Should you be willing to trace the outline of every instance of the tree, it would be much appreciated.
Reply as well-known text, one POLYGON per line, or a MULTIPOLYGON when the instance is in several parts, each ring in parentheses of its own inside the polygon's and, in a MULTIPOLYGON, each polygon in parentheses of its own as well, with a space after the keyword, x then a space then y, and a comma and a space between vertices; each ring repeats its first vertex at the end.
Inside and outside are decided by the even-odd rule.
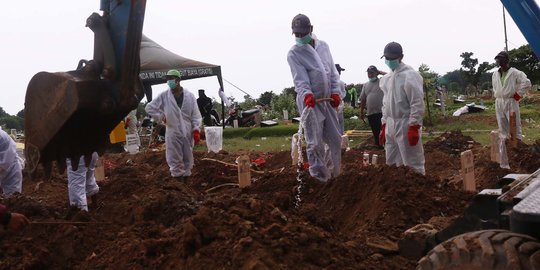
POLYGON ((23 119, 24 119, 24 109, 20 111, 15 115, 17 116, 23 119))
POLYGON ((256 100, 251 97, 252 96, 246 95, 244 97, 244 101, 239 104, 240 106, 243 110, 247 110, 252 108, 256 106, 254 105, 258 105, 257 104, 256 100))
POLYGON ((276 97, 276 93, 275 95, 272 91, 267 91, 263 93, 262 93, 257 101, 257 103, 264 106, 266 105, 270 105, 272 100, 272 99, 276 97))
POLYGON ((478 63, 479 63, 477 58, 471 58, 475 54, 471 52, 464 52, 459 56, 463 58, 461 65, 460 71, 462 72, 468 87, 472 88, 474 92, 477 89, 484 87, 479 87, 480 85, 481 79, 488 71, 494 67, 494 65, 487 62, 482 62, 479 66, 478 63), (478 65, 478 68, 475 67, 478 65))
POLYGON ((283 110, 287 110, 289 115, 289 117, 294 117, 299 115, 296 104, 294 96, 286 91, 283 91, 280 95, 276 96, 272 101, 271 106, 273 111, 277 114, 281 114, 283 110))
POLYGON ((424 87, 428 86, 426 87, 429 89, 424 89, 425 91, 435 89, 435 85, 440 77, 438 73, 431 71, 428 65, 424 64, 421 64, 418 70, 420 74, 423 77, 424 87))
POLYGON ((5 112, 3 108, 1 106, 0 108, 0 118, 3 117, 9 116, 9 114, 5 112))
POLYGON ((465 77, 464 79, 463 73, 459 70, 455 70, 453 71, 447 72, 443 77, 447 83, 447 89, 450 91, 458 93, 462 93, 466 86, 465 77))
POLYGON ((432 124, 432 120, 431 115, 429 104, 430 103, 429 98, 429 90, 434 90, 436 86, 436 84, 440 76, 436 73, 430 70, 429 66, 425 64, 421 64, 419 68, 419 72, 423 79, 423 86, 425 94, 425 98, 428 114, 429 123, 427 124, 431 125, 432 124))
POLYGON ((540 63, 538 57, 534 53, 529 45, 524 45, 516 49, 509 51, 510 61, 510 65, 524 72, 534 85, 540 83, 540 63))
POLYGON ((24 121, 22 118, 15 116, 8 115, 0 118, 0 126, 2 126, 8 130, 11 129, 24 130, 24 121))
POLYGON ((284 88, 282 92, 282 94, 288 94, 293 96, 296 101, 297 92, 296 94, 295 87, 290 87, 288 88, 284 88))

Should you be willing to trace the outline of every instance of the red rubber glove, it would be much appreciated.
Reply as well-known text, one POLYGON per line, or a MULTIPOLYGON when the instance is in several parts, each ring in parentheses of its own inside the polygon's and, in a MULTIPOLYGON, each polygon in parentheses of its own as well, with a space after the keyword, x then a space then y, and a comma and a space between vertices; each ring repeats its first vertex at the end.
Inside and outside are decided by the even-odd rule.
POLYGON ((380 146, 384 146, 386 141, 385 138, 385 132, 386 124, 382 124, 381 126, 381 130, 379 136, 379 142, 380 146))
POLYGON ((409 126, 408 133, 408 141, 410 146, 416 146, 419 140, 419 130, 421 126, 419 125, 411 125, 413 126, 409 126))
POLYGON ((127 129, 129 126, 131 119, 130 118, 126 118, 125 121, 125 128, 127 129))
POLYGON ((520 101, 521 97, 516 91, 513 96, 513 97, 518 103, 520 101))
POLYGON ((334 108, 338 107, 341 102, 341 99, 339 95, 337 94, 331 94, 331 96, 330 96, 333 100, 332 99, 331 104, 334 108))
POLYGON ((194 130, 193 132, 193 136, 195 145, 198 145, 200 141, 200 131, 198 130, 194 130))
POLYGON ((315 105, 316 102, 314 98, 313 94, 306 94, 304 98, 304 104, 307 106, 312 108, 316 106, 315 105))

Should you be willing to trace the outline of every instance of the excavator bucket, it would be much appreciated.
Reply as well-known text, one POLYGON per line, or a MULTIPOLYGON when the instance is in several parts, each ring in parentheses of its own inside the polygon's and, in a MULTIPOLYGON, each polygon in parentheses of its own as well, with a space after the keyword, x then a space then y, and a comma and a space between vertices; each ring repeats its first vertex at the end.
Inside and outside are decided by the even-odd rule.
POLYGON ((40 72, 33 77, 28 86, 25 103, 25 137, 26 141, 25 148, 29 169, 34 170, 40 162, 44 162, 45 168, 51 167, 51 161, 57 161, 61 170, 65 169, 65 157, 76 157, 97 151, 101 152, 107 144, 108 134, 127 112, 118 111, 115 107, 115 102, 110 89, 100 80, 88 79, 82 79, 67 73, 54 73, 40 72))
MULTIPOLYGON (((50 73, 40 72, 33 76, 28 85, 25 101, 25 153, 28 171, 34 174, 39 164, 43 164, 47 174, 51 172, 53 161, 57 162, 59 170, 63 172, 66 166, 66 158, 78 159, 84 155, 88 164, 93 152, 102 153, 109 143, 109 134, 114 128, 132 109, 136 108, 144 94, 142 83, 139 78, 140 60, 140 45, 146 0, 112 0, 110 12, 103 16, 94 13, 87 20, 87 26, 95 33, 94 59, 89 61, 81 60, 76 71, 50 73)), ((74 170, 79 162, 73 162, 74 170)))

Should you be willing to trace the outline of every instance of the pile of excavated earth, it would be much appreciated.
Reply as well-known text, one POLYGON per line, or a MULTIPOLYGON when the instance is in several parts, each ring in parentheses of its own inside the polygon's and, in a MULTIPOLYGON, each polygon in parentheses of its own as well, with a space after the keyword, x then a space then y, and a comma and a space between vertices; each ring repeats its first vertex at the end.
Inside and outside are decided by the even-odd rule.
POLYGON ((18 233, 1 230, 0 235, 0 269, 333 269, 414 269, 417 262, 398 255, 397 243, 408 228, 435 219, 451 219, 461 214, 475 194, 461 191, 460 152, 470 149, 474 152, 476 183, 478 189, 495 187, 499 178, 511 172, 531 173, 540 166, 540 145, 522 145, 509 151, 511 171, 499 168, 498 164, 490 161, 490 150, 457 131, 443 134, 425 144, 426 176, 420 175, 407 168, 382 165, 363 166, 362 157, 365 152, 379 155, 379 161, 384 160, 384 152, 371 147, 350 150, 343 153, 342 175, 324 184, 309 177, 302 177, 302 192, 298 192, 297 168, 291 164, 290 152, 263 153, 259 152, 212 153, 196 152, 193 174, 185 183, 170 177, 163 151, 149 151, 136 154, 107 154, 103 156, 106 178, 100 182, 99 203, 87 213, 68 207, 66 176, 54 171, 51 178, 24 179, 23 194, 0 199, 14 211, 25 213, 34 223, 18 233), (253 166, 251 186, 241 189, 235 185, 238 181, 236 158, 245 153, 253 160, 265 161, 253 166))

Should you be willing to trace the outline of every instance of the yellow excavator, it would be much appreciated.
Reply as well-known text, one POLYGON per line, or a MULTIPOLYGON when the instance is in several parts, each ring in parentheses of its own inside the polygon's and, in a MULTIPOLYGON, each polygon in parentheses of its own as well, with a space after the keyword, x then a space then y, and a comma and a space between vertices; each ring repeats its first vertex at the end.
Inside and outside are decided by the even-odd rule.
MULTIPOLYGON (((25 155, 29 172, 34 175, 40 163, 48 175, 51 171, 55 160, 59 171, 63 172, 66 167, 66 158, 77 159, 84 155, 88 164, 93 152, 102 153, 109 143, 109 134, 130 111, 137 107, 144 94, 143 86, 139 77, 140 63, 140 48, 145 10, 146 0, 101 0, 102 16, 97 13, 91 14, 86 21, 86 26, 94 32, 94 51, 92 60, 80 60, 75 70, 64 72, 40 72, 33 76, 28 85, 25 100, 25 155)), ((73 161, 74 170, 78 163, 73 161)))

